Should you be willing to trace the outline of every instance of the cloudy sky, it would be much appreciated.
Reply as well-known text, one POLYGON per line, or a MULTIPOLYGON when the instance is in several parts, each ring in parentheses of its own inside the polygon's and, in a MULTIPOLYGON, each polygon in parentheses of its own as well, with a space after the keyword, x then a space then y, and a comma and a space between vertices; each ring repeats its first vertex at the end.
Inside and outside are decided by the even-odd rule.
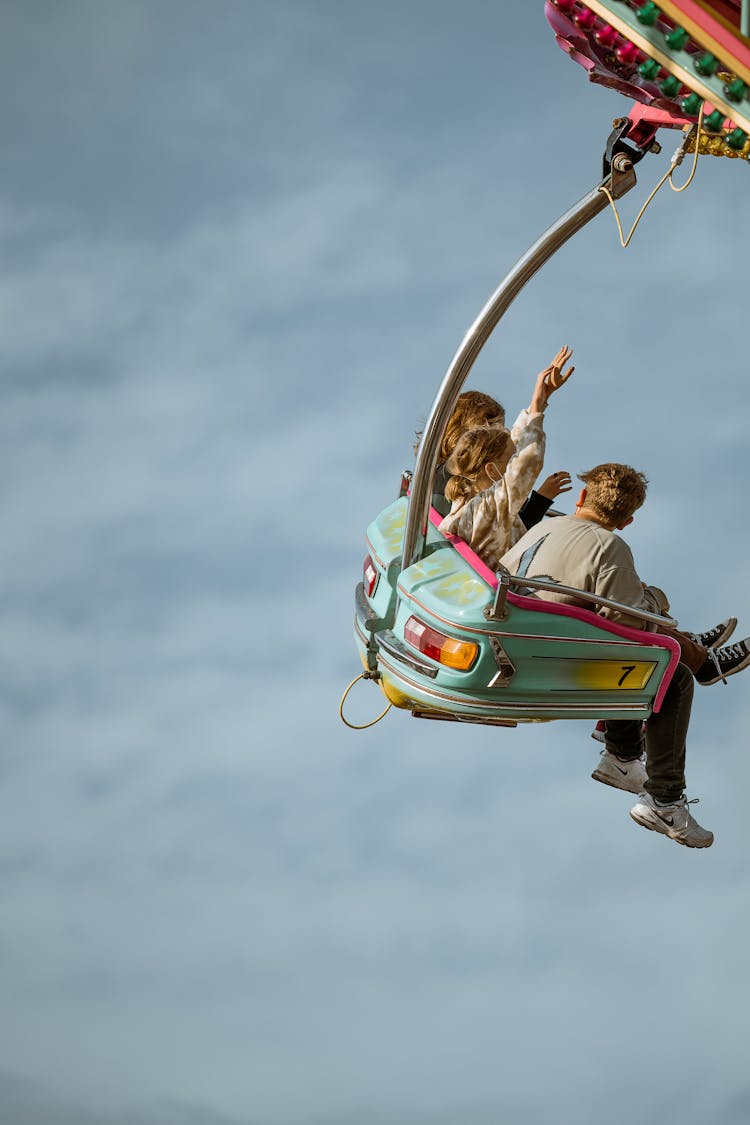
MULTIPOLYGON (((0 630, 0 1119, 10 1125, 565 1125, 663 1121, 736 1125, 748 1121, 750 678, 697 691, 688 757, 689 792, 717 841, 707 853, 689 852, 632 824, 627 796, 589 780, 598 753, 584 722, 503 731, 422 724, 399 712, 362 734, 339 723, 338 698, 359 667, 350 630, 366 525, 394 496, 418 425, 466 328, 511 264, 554 218, 597 183, 611 120, 627 103, 593 86, 556 46, 539 1, 350 0, 4 0, 0 57, 0 330, 2 508, 0 630)), ((651 477, 650 499, 628 534, 644 577, 668 589, 679 621, 700 630, 733 611, 750 634, 747 564, 747 166, 705 158, 688 193, 659 195, 627 252, 620 249, 611 214, 600 215, 521 295, 476 364, 470 384, 497 394, 512 413, 526 404, 533 376, 564 341, 576 347, 576 376, 549 409, 548 469, 582 470, 603 459, 629 460, 651 477)), ((622 211, 632 219, 676 143, 667 135, 664 156, 646 159, 622 211)), ((348 707, 355 722, 377 714, 378 691, 360 683, 348 707)))

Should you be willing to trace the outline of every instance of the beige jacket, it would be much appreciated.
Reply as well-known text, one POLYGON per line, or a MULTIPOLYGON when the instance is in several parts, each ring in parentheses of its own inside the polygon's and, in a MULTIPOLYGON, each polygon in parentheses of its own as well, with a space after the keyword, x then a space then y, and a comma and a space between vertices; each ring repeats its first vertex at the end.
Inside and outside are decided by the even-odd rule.
MULTIPOLYGON (((664 592, 657 587, 643 585, 637 573, 630 548, 618 535, 590 521, 572 516, 547 518, 527 532, 501 559, 502 564, 513 574, 521 573, 532 578, 547 578, 583 591, 596 593, 629 606, 659 614, 669 611, 669 602, 664 592)), ((610 620, 644 629, 655 629, 635 617, 604 607, 597 611, 610 620)), ((546 600, 584 606, 596 611, 594 604, 566 595, 539 590, 537 596, 546 600)))
POLYGON ((495 569, 502 555, 526 530, 517 513, 527 498, 543 465, 545 438, 542 413, 529 414, 525 409, 519 416, 511 432, 517 450, 508 465, 502 479, 467 501, 459 500, 454 502, 449 513, 440 523, 440 530, 447 534, 454 534, 465 540, 490 569, 495 569))

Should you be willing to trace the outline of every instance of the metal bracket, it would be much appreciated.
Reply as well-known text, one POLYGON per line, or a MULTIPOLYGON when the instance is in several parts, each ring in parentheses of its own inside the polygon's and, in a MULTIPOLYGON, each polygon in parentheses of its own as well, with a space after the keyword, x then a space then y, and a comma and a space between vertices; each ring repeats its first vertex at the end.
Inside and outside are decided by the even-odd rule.
POLYGON ((630 157, 625 152, 620 152, 613 157, 612 169, 608 186, 611 197, 616 200, 625 195, 637 182, 634 168, 630 157))
POLYGON ((516 668, 508 656, 501 642, 497 636, 490 636, 489 640, 493 651, 498 668, 498 671, 488 684, 489 687, 507 687, 516 673, 516 668))
POLYGON ((377 656, 378 650, 372 635, 368 639, 365 650, 366 652, 367 668, 362 675, 363 679, 370 679, 377 681, 381 678, 381 674, 378 668, 377 656))
POLYGON ((507 594, 510 587, 511 574, 504 566, 499 565, 497 572, 498 584, 494 601, 491 606, 486 606, 483 612, 485 619, 492 621, 503 621, 507 619, 509 612, 507 605, 507 594))
POLYGON ((616 118, 613 122, 614 127, 607 140, 603 157, 603 178, 605 179, 612 174, 616 156, 623 155, 627 157, 631 166, 637 164, 644 156, 647 150, 646 148, 641 148, 625 139, 632 126, 630 119, 626 118, 616 118))

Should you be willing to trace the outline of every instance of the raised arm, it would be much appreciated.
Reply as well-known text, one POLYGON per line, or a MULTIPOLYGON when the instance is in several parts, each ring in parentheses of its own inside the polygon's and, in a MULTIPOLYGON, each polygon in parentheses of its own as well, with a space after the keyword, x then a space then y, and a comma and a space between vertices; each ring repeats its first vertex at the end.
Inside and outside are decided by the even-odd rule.
POLYGON ((512 431, 512 436, 516 446, 516 452, 507 465, 504 476, 510 517, 515 517, 528 497, 543 466, 545 446, 545 436, 543 426, 543 416, 541 412, 522 411, 512 431))

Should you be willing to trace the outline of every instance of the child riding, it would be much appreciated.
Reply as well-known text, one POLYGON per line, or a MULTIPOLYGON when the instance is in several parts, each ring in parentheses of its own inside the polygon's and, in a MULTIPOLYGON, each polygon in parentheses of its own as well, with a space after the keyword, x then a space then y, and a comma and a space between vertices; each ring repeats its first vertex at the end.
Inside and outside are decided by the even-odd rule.
MULTIPOLYGON (((444 491, 452 507, 439 526, 441 531, 461 537, 476 551, 487 565, 494 569, 502 556, 528 529, 519 515, 542 468, 545 445, 543 417, 551 395, 565 383, 573 372, 573 367, 563 370, 572 354, 571 348, 562 347, 550 365, 539 373, 528 409, 521 412, 511 432, 497 422, 472 427, 461 434, 444 464, 449 477, 444 491)), ((544 482, 554 496, 570 489, 570 475, 562 472, 544 482)))

